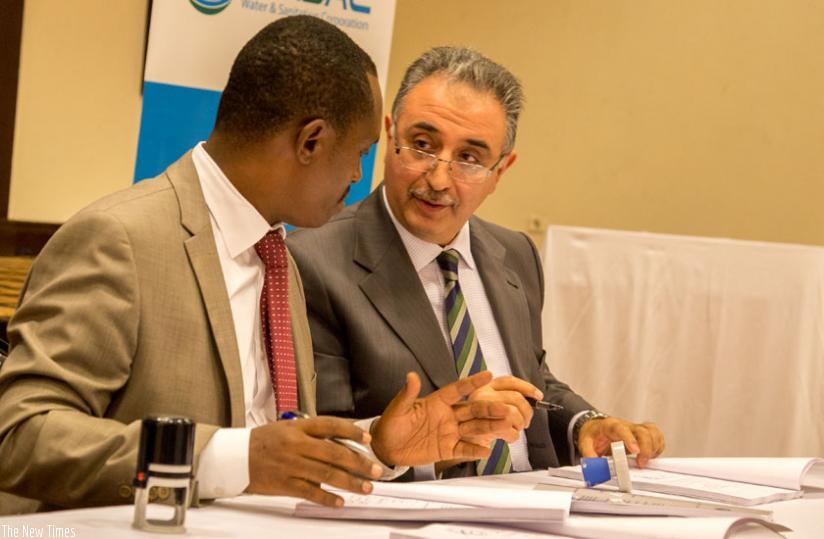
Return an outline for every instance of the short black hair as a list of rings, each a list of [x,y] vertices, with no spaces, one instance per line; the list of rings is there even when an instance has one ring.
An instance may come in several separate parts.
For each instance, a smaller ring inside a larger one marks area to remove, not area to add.
[[[366,74],[376,75],[375,63],[349,36],[332,24],[313,16],[300,15],[282,18],[266,26],[244,45],[234,62],[218,108],[215,129],[239,142],[253,142],[275,134],[293,122],[303,124],[322,117],[334,128],[344,134],[357,119],[373,113],[374,108],[373,96]]]

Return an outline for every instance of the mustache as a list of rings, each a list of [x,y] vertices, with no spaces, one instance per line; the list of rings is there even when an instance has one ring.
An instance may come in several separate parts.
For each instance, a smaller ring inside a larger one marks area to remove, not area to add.
[[[455,206],[458,202],[455,198],[445,191],[436,191],[427,186],[423,187],[415,188],[409,190],[409,194],[410,196],[433,204],[447,206]]]

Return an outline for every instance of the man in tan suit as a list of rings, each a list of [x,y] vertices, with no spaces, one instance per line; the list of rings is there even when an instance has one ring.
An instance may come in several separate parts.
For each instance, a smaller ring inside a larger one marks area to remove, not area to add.
[[[201,499],[249,492],[297,496],[334,506],[343,500],[319,487],[321,482],[356,492],[371,492],[370,479],[388,473],[385,466],[412,465],[448,458],[477,458],[488,453],[485,442],[508,430],[505,407],[496,403],[463,403],[461,398],[491,379],[481,375],[419,400],[420,380],[413,374],[369,434],[348,420],[326,417],[279,422],[261,338],[259,302],[264,270],[253,244],[285,222],[316,227],[341,208],[348,186],[360,177],[360,157],[378,137],[382,102],[372,61],[346,34],[317,18],[299,16],[282,19],[264,28],[239,52],[224,92],[213,133],[159,176],[101,200],[72,217],[47,244],[30,272],[19,308],[8,328],[12,349],[0,375],[0,490],[38,500],[42,507],[72,507],[131,502],[141,417],[154,414],[189,416],[196,422],[195,465]],[[301,282],[289,257],[288,295],[300,408],[315,415],[315,373]],[[368,459],[327,440],[336,436],[368,444],[376,440],[375,459]]]

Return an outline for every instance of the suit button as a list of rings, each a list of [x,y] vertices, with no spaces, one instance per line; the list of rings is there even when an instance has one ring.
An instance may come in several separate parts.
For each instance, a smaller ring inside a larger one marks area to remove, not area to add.
[[[123,484],[119,486],[118,491],[118,495],[122,498],[129,498],[132,496],[133,492],[133,488],[125,484]]]

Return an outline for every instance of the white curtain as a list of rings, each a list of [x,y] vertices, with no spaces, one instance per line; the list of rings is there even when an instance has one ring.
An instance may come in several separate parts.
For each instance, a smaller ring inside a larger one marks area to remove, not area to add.
[[[543,319],[545,345],[551,370],[604,412],[637,421],[650,420],[658,423],[667,437],[667,456],[824,456],[824,249],[804,246],[551,226],[546,236],[544,260],[547,290]]]

